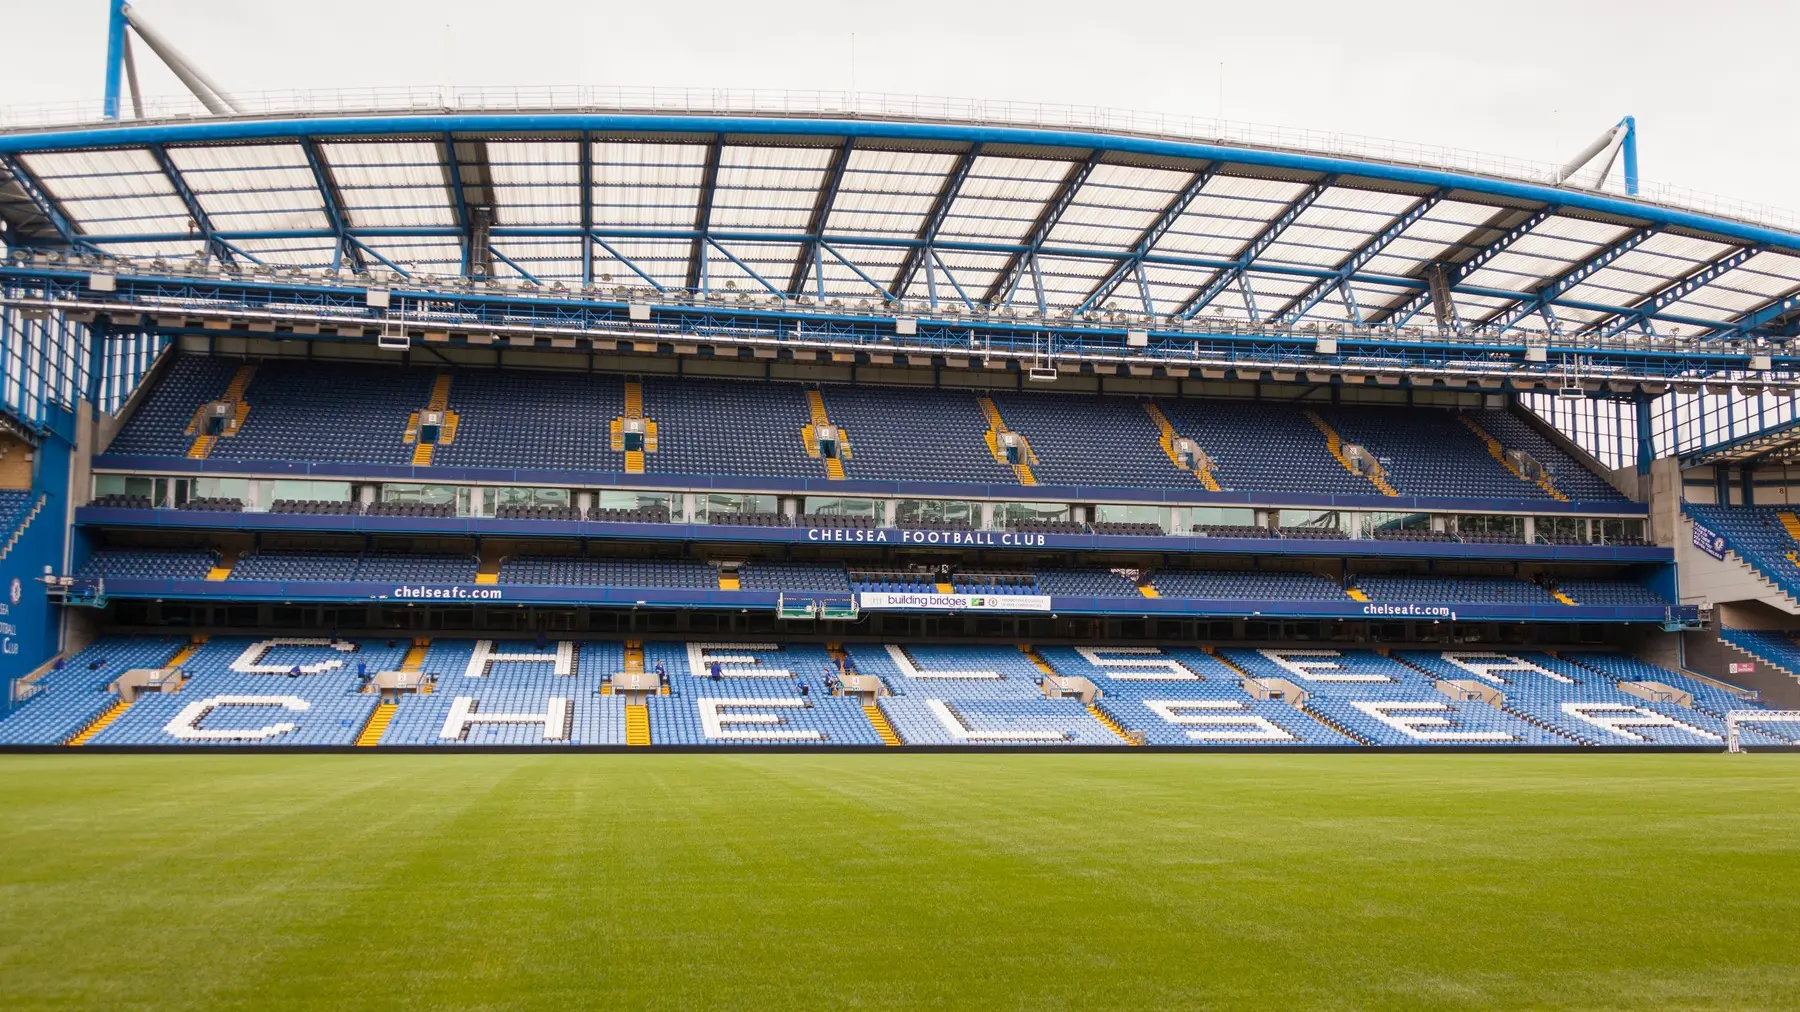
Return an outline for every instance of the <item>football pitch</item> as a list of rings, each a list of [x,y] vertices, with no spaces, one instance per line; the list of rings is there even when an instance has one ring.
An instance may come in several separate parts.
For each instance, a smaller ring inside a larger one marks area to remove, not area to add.
[[[73,1009],[962,1008],[1793,1007],[1800,998],[1800,755],[733,755],[0,755],[0,1007]]]

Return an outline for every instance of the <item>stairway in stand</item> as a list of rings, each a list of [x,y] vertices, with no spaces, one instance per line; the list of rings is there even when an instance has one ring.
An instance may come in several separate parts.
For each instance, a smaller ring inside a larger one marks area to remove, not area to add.
[[[435,446],[453,443],[460,416],[448,410],[449,398],[452,382],[452,374],[442,372],[436,376],[426,410],[444,412],[444,418],[436,444],[418,440],[419,413],[415,412],[410,418],[404,440],[415,445],[411,463],[415,466],[431,466]]]
[[[646,704],[628,704],[625,709],[626,729],[626,745],[632,747],[646,747],[652,744],[647,708]]]
[[[995,402],[990,397],[982,396],[978,402],[989,427],[984,434],[985,443],[996,461],[1012,469],[1021,485],[1029,486],[1036,485],[1037,481],[1029,465],[1039,462],[1023,433],[1012,432],[1017,436],[1022,459],[1020,463],[1015,464],[1008,461],[1000,441],[1001,434],[1014,431],[1008,429]]]
[[[821,391],[815,388],[807,390],[811,423],[803,429],[802,438],[808,455],[823,460],[828,480],[844,480],[845,474],[842,461],[851,457],[848,434],[840,428],[837,432],[837,445],[836,456],[825,456],[818,444],[817,431],[819,427],[831,425]]]
[[[240,430],[251,408],[244,396],[256,370],[255,364],[246,363],[239,367],[223,394],[218,400],[232,402],[234,406],[232,417],[227,420],[221,436],[233,436]],[[205,420],[206,405],[201,405],[196,411],[185,433],[195,437],[185,456],[190,459],[205,459],[215,447],[219,437],[201,432],[201,427]]]
[[[625,382],[623,415],[610,422],[610,446],[613,451],[623,453],[626,473],[645,474],[645,454],[655,452],[658,448],[658,426],[656,421],[644,418],[642,382],[633,380]],[[627,450],[625,436],[626,421],[642,420],[643,424],[643,445],[641,450]]]
[[[903,741],[875,702],[868,702],[863,705],[862,709],[871,725],[886,747],[898,747],[904,745]]]
[[[1175,443],[1180,437],[1167,417],[1153,401],[1146,401],[1144,407],[1159,431],[1158,445],[1178,469],[1191,471],[1208,491],[1221,491],[1221,487],[1217,481],[1210,466],[1190,468],[1182,462],[1176,452]]]
[[[1503,445],[1494,437],[1488,433],[1471,417],[1459,414],[1458,418],[1486,447],[1490,455],[1515,477],[1525,481],[1532,481],[1553,498],[1559,501],[1569,501],[1569,497],[1554,486],[1551,477],[1546,473],[1534,479],[1520,472],[1513,462],[1507,458]]]
[[[1340,435],[1314,410],[1306,409],[1303,413],[1326,438],[1328,451],[1348,472],[1363,477],[1385,495],[1396,497],[1400,495],[1382,475],[1359,471],[1342,452],[1343,442]]]
[[[65,743],[69,747],[83,747],[126,711],[133,704],[121,698]]]
[[[377,705],[355,742],[355,746],[364,748],[377,746],[386,729],[390,725],[397,710],[397,704],[392,702],[384,702]]]

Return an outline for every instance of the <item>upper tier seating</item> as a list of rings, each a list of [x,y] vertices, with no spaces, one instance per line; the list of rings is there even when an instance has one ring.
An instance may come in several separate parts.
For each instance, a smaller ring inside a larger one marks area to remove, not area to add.
[[[495,508],[495,519],[523,520],[581,521],[582,511],[576,506],[548,506],[502,505]]]
[[[1368,595],[1371,600],[1389,602],[1434,602],[1553,605],[1558,603],[1549,591],[1536,584],[1514,579],[1482,577],[1434,577],[1366,576],[1357,578],[1356,587]]]
[[[713,525],[766,527],[786,527],[793,526],[793,519],[785,514],[774,512],[713,512],[708,514],[707,521]]]
[[[196,497],[189,499],[178,508],[186,510],[213,512],[241,512],[244,507],[243,501],[235,498],[221,497]]]
[[[248,554],[239,559],[229,577],[230,581],[249,580],[327,582],[354,581],[456,583],[474,582],[477,563],[474,557],[385,553],[358,554],[321,551],[291,550],[272,550]]]
[[[1167,533],[1161,525],[1153,523],[1111,522],[1095,522],[1090,525],[1093,534],[1100,535],[1123,536],[1165,536]]]
[[[450,518],[457,516],[455,504],[447,503],[377,502],[368,505],[365,510],[366,515],[376,517]]]
[[[872,530],[879,526],[877,518],[873,516],[858,516],[838,514],[804,514],[796,519],[796,526],[824,529],[849,529]]]
[[[671,519],[669,508],[665,506],[652,506],[632,509],[607,508],[595,507],[589,510],[588,520],[599,522],[651,523],[669,523]]]
[[[95,497],[89,504],[94,507],[132,509],[149,509],[154,507],[150,496],[125,494],[109,494]]]
[[[1079,535],[1086,533],[1085,525],[1075,521],[1045,520],[1014,520],[1006,524],[1006,530],[1022,533]]]
[[[718,589],[717,570],[706,563],[694,560],[618,559],[578,556],[542,555],[522,555],[502,560],[499,582],[513,584],[585,586],[655,587],[711,590]]]
[[[1151,583],[1162,597],[1247,601],[1295,600],[1300,601],[1347,601],[1344,590],[1335,582],[1317,574],[1280,572],[1162,570],[1153,575]]]
[[[251,406],[241,431],[212,447],[211,458],[411,465],[414,447],[403,440],[408,418],[427,403],[439,370],[380,365],[273,360],[260,363],[244,399]],[[454,440],[433,450],[432,466],[551,469],[615,474],[625,468],[624,452],[612,450],[609,425],[624,414],[626,381],[618,376],[548,371],[462,369],[452,372],[448,406],[458,416]],[[644,416],[657,424],[657,449],[643,456],[647,474],[821,479],[824,464],[806,453],[801,431],[812,419],[806,389],[798,383],[655,377],[642,380]],[[993,456],[983,440],[988,425],[975,390],[826,386],[819,389],[830,419],[847,433],[850,454],[841,462],[849,479],[1016,485],[1020,476]],[[1043,485],[1194,490],[1200,482],[1168,461],[1143,401],[1120,397],[1002,391],[991,394],[1006,424],[1025,436],[1035,456],[1031,473]],[[1194,439],[1215,462],[1215,476],[1227,491],[1375,496],[1377,487],[1330,456],[1325,436],[1295,403],[1168,399],[1156,402],[1179,434]],[[1347,442],[1362,442],[1388,463],[1391,482],[1401,495],[1546,499],[1550,493],[1512,475],[1452,413],[1443,409],[1320,405],[1318,409]],[[112,453],[181,457],[193,440],[184,431],[198,408],[225,392],[238,361],[178,355],[109,448]],[[1623,497],[1523,421],[1502,411],[1477,415],[1498,440],[1530,452],[1553,471],[1559,487],[1578,500],[1616,502]]]
[[[363,505],[359,502],[349,501],[289,500],[276,500],[268,512],[280,514],[341,515],[353,516],[363,514]]]
[[[1137,598],[1142,596],[1136,584],[1126,577],[1107,570],[1088,570],[1065,569],[1061,570],[1040,570],[1035,574],[1040,593],[1056,596],[1081,596]]]
[[[1792,633],[1778,630],[1757,630],[1739,629],[1721,626],[1718,631],[1721,639],[1792,674],[1800,674],[1800,646]]]
[[[1197,489],[1202,485],[1192,473],[1178,469],[1158,445],[1158,431],[1141,400],[1040,393],[996,393],[991,396],[1009,428],[1024,435],[1038,460],[1030,466],[1041,484],[1086,486]]]
[[[849,595],[852,589],[848,575],[841,565],[802,563],[746,563],[739,570],[741,588],[745,590],[776,591],[807,591]]]
[[[1551,471],[1553,485],[1573,500],[1593,502],[1623,501],[1626,497],[1603,478],[1584,467],[1527,421],[1505,410],[1480,410],[1471,413],[1471,417],[1491,436],[1508,449],[1524,450]]]
[[[1621,580],[1579,580],[1572,579],[1558,581],[1557,589],[1580,605],[1595,606],[1647,606],[1666,607],[1670,603],[1642,584]]]
[[[1743,560],[1791,595],[1800,597],[1800,567],[1788,553],[1800,553],[1800,545],[1785,530],[1779,518],[1779,513],[1796,511],[1792,506],[1720,506],[1684,503],[1683,511],[1696,522],[1727,539],[1729,548]]]

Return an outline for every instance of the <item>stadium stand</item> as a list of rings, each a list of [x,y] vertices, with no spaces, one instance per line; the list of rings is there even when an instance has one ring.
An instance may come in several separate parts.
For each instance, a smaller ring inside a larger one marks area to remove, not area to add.
[[[99,549],[75,574],[82,578],[173,579],[204,579],[217,562],[217,553],[206,550],[184,550],[126,549]]]

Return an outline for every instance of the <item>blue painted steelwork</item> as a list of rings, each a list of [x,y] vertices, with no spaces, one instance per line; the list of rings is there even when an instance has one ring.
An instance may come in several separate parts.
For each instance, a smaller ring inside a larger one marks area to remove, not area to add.
[[[1164,209],[1155,222],[1145,229],[1133,245],[1131,255],[1124,259],[1097,285],[1088,294],[1073,312],[1079,315],[1104,302],[1130,272],[1136,271],[1147,316],[1156,316],[1142,268],[1144,259],[1158,244],[1218,172],[1220,166],[1216,163],[1198,172]]]
[[[1208,285],[1176,311],[1181,319],[1192,319],[1234,282],[1241,286],[1252,323],[1260,321],[1251,287],[1245,274],[1266,249],[1302,214],[1316,202],[1336,181],[1335,176],[1328,176],[1307,189],[1286,208],[1284,212],[1242,248],[1229,266],[1221,270]]]
[[[334,182],[325,169],[317,139],[305,138],[299,141],[321,195],[335,242],[332,265],[333,271],[342,266],[343,258],[347,252],[352,256],[353,266],[359,271],[365,269],[359,251],[350,243],[346,219],[341,207],[341,201]]]
[[[488,254],[499,260],[519,274],[525,280],[535,285],[542,284],[540,280],[508,256],[490,246],[487,250]]]
[[[586,237],[600,247],[660,293],[665,293],[669,290],[653,276],[642,269],[631,259],[625,256],[612,246],[590,231]]]
[[[1635,117],[1627,114],[1620,122],[1627,130],[1622,144],[1624,180],[1627,195],[1636,196],[1639,192],[1639,168]]]
[[[1661,226],[1652,225],[1634,232],[1540,288],[1509,310],[1498,311],[1482,324],[1498,326],[1501,331],[1506,331],[1534,313],[1544,314],[1553,319],[1552,304],[1564,293],[1578,286],[1597,273],[1663,231]],[[1557,329],[1552,322],[1551,330]]]
[[[848,138],[834,153],[809,221],[808,234],[815,237],[823,233],[855,144],[855,138]],[[826,296],[822,259],[819,255],[819,239],[813,238],[804,241],[798,256],[784,297],[796,296],[801,292],[809,266],[815,273],[818,300],[823,301]],[[591,206],[591,201],[584,201],[584,206]],[[584,159],[584,163],[591,164],[591,159]]]
[[[1459,283],[1473,274],[1555,214],[1560,208],[1553,204],[1535,212],[1467,259],[1450,267],[1448,278],[1451,291],[1464,290],[1458,288]],[[1378,322],[1390,323],[1396,326],[1405,326],[1411,318],[1431,303],[1431,292],[1427,287],[1411,300],[1379,318]],[[1517,292],[1505,292],[1499,296],[1510,300],[1518,297]],[[1445,307],[1446,312],[1453,312],[1455,307]]]
[[[700,198],[697,204],[690,258],[685,286],[689,290],[710,291],[709,264],[710,258],[706,252],[706,242],[711,224],[711,214],[723,144],[723,136],[715,136],[709,146],[700,186]]]
[[[1015,253],[981,300],[992,305],[998,301],[1009,306],[1028,268],[1036,275],[1034,281],[1041,312],[1043,308],[1041,275],[1038,271],[1037,258],[1050,232],[1059,222],[1076,195],[1101,161],[1103,151],[1096,149],[1082,162],[1074,165],[1051,201],[1046,204],[1027,236],[1024,248]]]
[[[1748,246],[1737,250],[1621,311],[1613,322],[1602,331],[1605,336],[1613,336],[1653,318],[1659,318],[1664,308],[1684,299],[1763,252],[1760,246]],[[1595,329],[1603,321],[1596,321],[1588,329]],[[1710,328],[1716,327],[1717,321],[1704,325]]]
[[[1354,305],[1354,295],[1347,283],[1360,269],[1379,255],[1394,241],[1425,216],[1447,195],[1440,190],[1427,195],[1339,265],[1334,276],[1321,279],[1310,289],[1299,294],[1274,318],[1279,322],[1289,324],[1296,322],[1335,291],[1343,290],[1345,300],[1351,304],[1354,319],[1361,325],[1362,318],[1359,308]]]
[[[997,354],[1040,352],[1045,334],[1053,335],[1060,355],[1113,357],[1120,368],[1125,360],[1186,366],[1202,361],[1261,366],[1456,369],[1479,363],[1553,381],[1565,362],[1576,357],[1596,376],[1615,371],[1663,377],[1745,370],[1751,350],[1689,346],[1593,348],[1555,338],[1548,345],[1549,362],[1534,367],[1523,363],[1523,339],[1404,337],[1379,330],[1341,335],[1337,356],[1317,356],[1314,335],[1301,332],[1150,329],[1148,348],[1126,349],[1126,326],[980,317],[919,320],[917,336],[897,337],[892,316],[865,316],[823,311],[802,315],[810,337],[841,345],[905,354],[966,354],[977,342]],[[649,323],[628,320],[626,300],[569,293],[524,294],[507,292],[431,289],[402,295],[434,306],[431,316],[406,321],[411,327],[453,331],[557,327],[562,336],[638,336],[653,332],[671,341],[789,341],[796,315],[780,308],[679,301],[652,305]],[[86,291],[86,274],[78,269],[0,266],[0,278],[31,285],[51,301],[99,308],[190,307],[199,312],[239,311],[330,314],[332,327],[358,319],[375,329],[383,319],[365,304],[366,279],[298,283],[262,278],[163,277],[122,274],[110,295]],[[1800,357],[1776,354],[1772,366],[1781,373],[1800,371]],[[955,277],[945,276],[964,298]]]
[[[1758,309],[1729,327],[1719,328],[1711,333],[1733,333],[1741,335],[1755,331],[1767,323],[1800,309],[1800,291],[1777,299]]]
[[[932,252],[940,228],[949,208],[956,198],[981,150],[979,143],[973,145],[963,154],[947,177],[934,202],[930,212],[916,237],[916,241],[895,276],[893,291],[904,299],[918,268],[926,265],[928,269],[928,281],[934,284],[929,297],[931,309],[939,308],[934,286],[935,279],[929,273],[928,261],[935,258]]]
[[[812,118],[658,114],[498,113],[457,113],[415,116],[374,114],[331,117],[179,122],[110,127],[81,127],[0,135],[0,152],[178,143],[336,136],[382,136],[444,132],[609,131],[886,138],[964,143],[1002,143],[1123,152],[1277,167],[1322,174],[1348,174],[1433,188],[1452,188],[1687,228],[1800,251],[1800,234],[1602,193],[1447,170],[1292,151],[1249,148],[1215,143],[1093,133],[1084,131],[963,124]]]
[[[125,13],[128,0],[109,0],[108,37],[103,99],[103,117],[108,120],[117,120],[120,116],[120,108],[122,76],[125,54],[127,23]]]
[[[228,263],[232,260],[233,247],[216,237],[209,218],[189,187],[170,159],[164,146],[155,144],[148,149],[186,207],[190,218],[204,241],[206,252],[205,261],[217,258]]]
[[[19,158],[0,153],[0,167],[25,191],[56,230],[64,246],[74,246],[94,250],[93,245],[81,236],[62,209],[59,203],[46,192]]]

